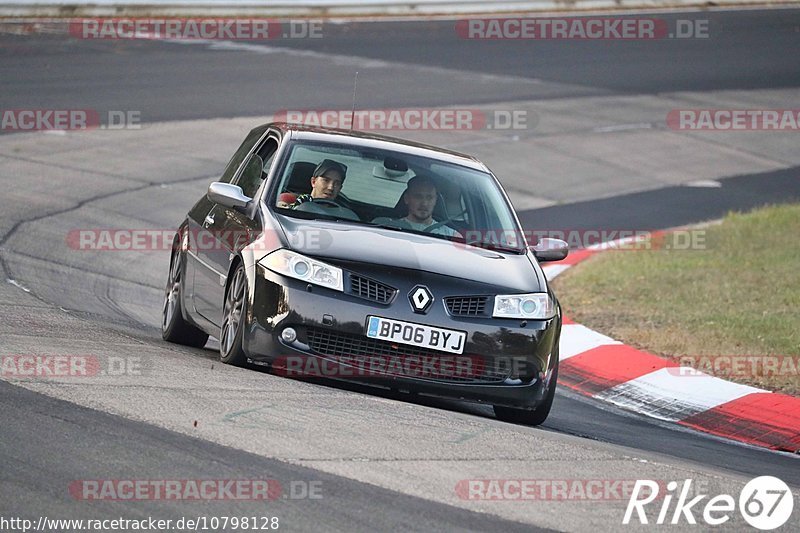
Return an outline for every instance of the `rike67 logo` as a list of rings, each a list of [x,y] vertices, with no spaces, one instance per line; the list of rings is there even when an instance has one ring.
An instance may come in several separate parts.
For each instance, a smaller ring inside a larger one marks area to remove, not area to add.
[[[668,523],[674,525],[684,522],[693,525],[698,523],[698,514],[706,525],[715,526],[721,525],[731,520],[737,506],[733,496],[726,494],[717,495],[705,501],[709,496],[702,493],[691,498],[692,486],[692,479],[685,479],[681,487],[676,481],[667,482],[665,494],[659,495],[660,484],[651,480],[637,480],[627,506],[622,523],[628,525],[635,514],[640,524],[648,524],[653,518],[652,513],[649,519],[645,507],[658,500],[660,507],[655,523],[661,525]],[[766,531],[775,529],[785,524],[793,513],[794,497],[788,485],[778,478],[770,476],[760,476],[748,482],[739,493],[738,504],[738,511],[749,525],[757,529]]]

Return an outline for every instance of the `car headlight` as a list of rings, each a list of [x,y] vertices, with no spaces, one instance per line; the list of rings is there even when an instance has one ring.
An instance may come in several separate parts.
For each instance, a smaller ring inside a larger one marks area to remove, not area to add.
[[[492,317],[530,319],[543,320],[551,318],[555,315],[555,305],[552,299],[548,293],[531,293],[527,294],[505,295],[496,295]]]
[[[343,274],[340,268],[316,260],[286,249],[280,249],[271,253],[259,261],[259,264],[277,273],[303,281],[343,292]]]

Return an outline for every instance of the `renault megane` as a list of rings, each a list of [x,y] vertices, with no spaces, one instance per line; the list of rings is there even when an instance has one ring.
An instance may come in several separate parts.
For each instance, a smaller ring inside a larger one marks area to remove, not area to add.
[[[487,166],[471,156],[375,134],[271,123],[253,129],[231,159],[219,181],[211,184],[180,225],[173,248],[163,309],[162,334],[167,341],[202,347],[210,335],[220,338],[220,360],[233,365],[262,364],[286,375],[315,376],[352,380],[380,387],[492,404],[499,419],[533,425],[542,424],[550,411],[557,382],[561,309],[538,263],[565,258],[568,245],[552,238],[529,244],[506,194]]]

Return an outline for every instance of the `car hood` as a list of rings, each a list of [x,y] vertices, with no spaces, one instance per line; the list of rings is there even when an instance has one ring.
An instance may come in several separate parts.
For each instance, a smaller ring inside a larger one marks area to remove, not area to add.
[[[528,255],[502,253],[427,236],[343,222],[298,219],[277,215],[288,239],[287,247],[306,255],[335,262],[361,262],[422,271],[471,280],[489,285],[508,288],[521,292],[536,292],[548,290],[540,280],[541,272]]]

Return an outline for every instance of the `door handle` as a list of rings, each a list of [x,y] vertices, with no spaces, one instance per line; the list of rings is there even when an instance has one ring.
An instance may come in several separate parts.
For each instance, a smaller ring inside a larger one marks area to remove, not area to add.
[[[214,219],[214,215],[212,214],[210,214],[206,216],[204,221],[206,226],[209,226],[214,224],[215,220]]]

